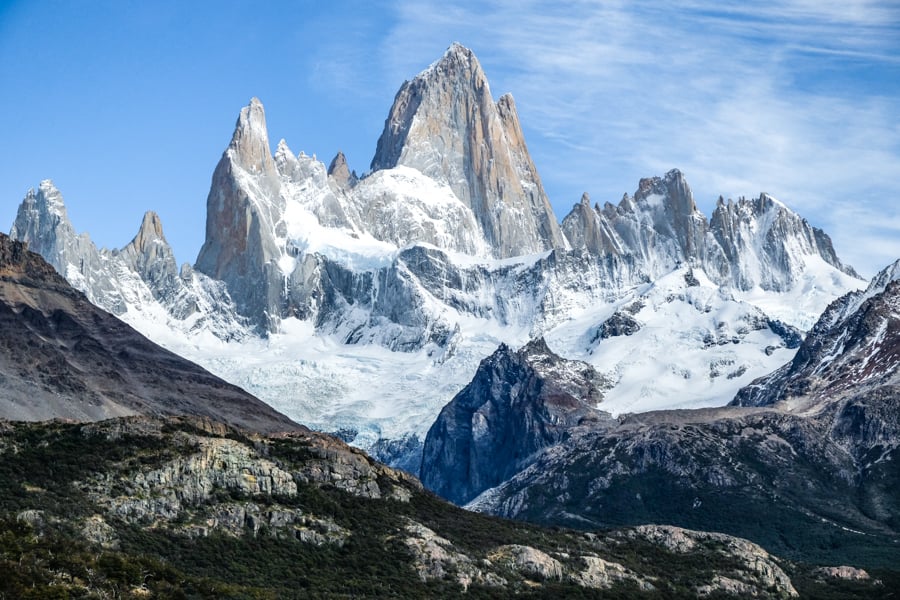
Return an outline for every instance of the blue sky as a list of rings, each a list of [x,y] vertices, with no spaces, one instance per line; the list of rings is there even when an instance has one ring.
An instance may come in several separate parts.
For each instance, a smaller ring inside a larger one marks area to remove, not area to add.
[[[74,225],[104,247],[122,247],[134,236],[144,210],[157,210],[179,262],[193,262],[203,241],[206,196],[214,167],[229,140],[240,108],[254,95],[264,102],[272,145],[284,137],[294,152],[315,154],[326,163],[341,149],[357,173],[366,172],[393,97],[400,85],[440,56],[453,40],[474,49],[488,76],[494,97],[510,91],[516,100],[527,143],[560,219],[586,190],[596,202],[615,201],[636,189],[638,179],[677,167],[684,171],[701,209],[709,215],[716,198],[772,194],[833,236],[839,255],[867,276],[900,256],[900,6],[896,1],[843,0],[629,2],[436,2],[173,2],[0,0],[0,228],[8,231],[24,193],[45,178],[53,179],[64,195]]]

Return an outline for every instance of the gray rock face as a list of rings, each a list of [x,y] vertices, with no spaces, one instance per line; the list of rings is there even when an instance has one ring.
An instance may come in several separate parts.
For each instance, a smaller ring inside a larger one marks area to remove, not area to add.
[[[561,228],[573,249],[585,249],[591,253],[599,255],[614,254],[621,254],[626,251],[618,235],[612,228],[609,220],[598,210],[591,207],[589,195],[585,193],[580,201],[562,221]]]
[[[482,362],[472,382],[445,407],[429,431],[424,444],[421,478],[427,487],[456,503],[465,503],[486,489],[500,483],[527,465],[539,450],[565,439],[573,428],[606,418],[593,407],[601,400],[604,381],[589,364],[562,359],[550,351],[543,339],[537,339],[516,353],[504,345]]]
[[[164,236],[161,221],[156,213],[148,211],[144,216],[140,229],[134,239],[121,251],[121,255],[146,283],[157,300],[165,300],[178,294],[185,285],[180,278],[174,255]]]
[[[404,165],[417,169],[434,180],[448,184],[459,199],[473,211],[481,226],[485,238],[497,257],[507,257],[538,252],[566,246],[566,241],[558,226],[536,170],[527,151],[512,97],[506,94],[495,104],[482,68],[473,53],[459,44],[453,44],[438,62],[401,87],[388,116],[371,165],[373,171]]]
[[[356,173],[350,170],[343,152],[339,151],[330,164],[327,172],[329,177],[339,189],[346,191],[355,186],[358,180]]]
[[[278,173],[270,151],[263,106],[255,97],[240,113],[231,142],[216,167],[207,203],[206,237],[195,264],[196,270],[225,283],[241,314],[250,318],[262,332],[274,329],[280,316],[278,290],[271,285],[272,281],[280,278],[275,261],[281,254],[276,238],[284,209],[284,200],[278,195]],[[249,193],[247,188],[252,185],[261,193]]]
[[[749,289],[756,283],[763,288],[779,291],[788,289],[796,282],[795,275],[801,271],[804,257],[811,256],[819,257],[826,263],[851,276],[858,277],[854,270],[840,261],[836,255],[830,238],[822,230],[812,227],[807,221],[764,192],[756,199],[725,202],[720,198],[710,220],[709,230],[721,251],[710,253],[705,261],[707,272],[730,280],[737,289]]]
[[[772,410],[749,412],[745,409],[722,409],[633,415],[594,429],[574,432],[565,442],[547,448],[525,469],[469,504],[477,510],[541,523],[586,528],[629,525],[651,522],[727,533],[752,540],[783,556],[817,562],[843,561],[866,548],[872,565],[890,563],[895,555],[893,543],[900,506],[890,487],[898,480],[894,462],[900,454],[900,436],[896,408],[896,389],[881,391],[823,405],[814,413],[801,415]],[[833,539],[833,547],[816,546],[815,539]]]
[[[326,516],[318,516],[296,507],[299,485],[334,487],[359,497],[407,502],[422,486],[413,478],[376,463],[361,453],[327,436],[306,432],[279,436],[274,444],[303,448],[303,453],[291,455],[303,459],[292,464],[267,458],[273,451],[273,439],[234,439],[236,433],[219,423],[204,419],[183,418],[166,420],[138,419],[112,421],[86,426],[85,437],[99,436],[112,441],[131,440],[136,436],[168,437],[172,456],[158,464],[145,460],[140,467],[118,478],[106,474],[89,479],[82,486],[107,516],[133,525],[165,528],[190,537],[205,537],[216,531],[236,536],[269,534],[282,537],[289,536],[306,543],[342,545],[351,533]]]

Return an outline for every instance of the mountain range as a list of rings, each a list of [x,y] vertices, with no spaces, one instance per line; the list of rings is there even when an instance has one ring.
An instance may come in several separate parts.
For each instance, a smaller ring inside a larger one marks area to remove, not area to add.
[[[0,302],[4,348],[0,358],[0,412],[15,419],[0,421],[0,593],[3,597],[242,598],[434,596],[517,597],[636,595],[752,594],[769,598],[796,597],[799,589],[824,589],[837,583],[858,592],[881,589],[867,572],[857,569],[822,570],[781,560],[751,542],[726,535],[653,525],[589,534],[548,530],[466,512],[426,492],[413,476],[386,467],[335,438],[295,424],[256,399],[153,344],[113,316],[92,305],[27,246],[0,234]],[[845,572],[867,581],[848,584]]]
[[[178,267],[158,214],[147,212],[134,238],[119,250],[100,249],[71,226],[61,194],[48,179],[25,195],[8,238],[0,238],[0,306],[4,329],[2,418],[32,420],[118,418],[118,427],[152,445],[192,436],[189,447],[220,447],[209,436],[246,444],[227,452],[274,461],[304,485],[309,446],[329,463],[312,468],[316,474],[364,460],[375,470],[350,487],[398,489],[400,503],[424,497],[415,479],[381,466],[332,438],[312,433],[299,423],[334,435],[419,478],[429,490],[472,510],[549,525],[588,529],[636,526],[623,536],[672,548],[738,548],[727,535],[745,537],[790,560],[891,569],[897,559],[900,425],[897,420],[897,365],[900,360],[900,265],[891,265],[867,284],[838,257],[828,236],[767,193],[751,199],[719,199],[709,218],[699,211],[684,174],[677,170],[642,180],[617,203],[592,204],[588,193],[558,220],[528,152],[511,95],[495,101],[474,53],[456,43],[439,60],[399,88],[368,171],[358,176],[339,152],[328,166],[280,141],[272,154],[263,105],[256,97],[243,109],[211,180],[204,243],[194,264]],[[402,535],[393,521],[377,535],[405,543],[425,584],[448,573],[457,586],[489,589],[502,579],[521,592],[537,579],[582,584],[597,552],[582,547],[575,562],[515,541],[460,550],[425,523],[421,510],[446,512],[418,500]],[[108,477],[125,478],[138,499],[159,493],[169,500],[117,507],[113,488],[90,496],[94,512],[114,510],[116,537],[133,525],[130,511],[192,527],[214,520],[239,538],[285,492],[228,487],[231,475],[208,474],[240,499],[265,491],[266,500],[238,510],[225,499],[197,493],[190,501],[224,503],[216,512],[168,510],[174,490],[147,489],[160,473],[122,474],[122,464],[105,461]],[[338,513],[300,518],[293,504],[266,513],[266,527],[300,536],[352,535],[352,519],[332,528]],[[760,582],[735,575],[735,581],[671,593],[750,593]],[[779,597],[795,593],[774,569],[810,574],[782,564],[764,567],[770,592]],[[623,575],[615,581],[650,592],[654,580]],[[279,456],[276,432],[286,431],[299,446]],[[183,414],[225,422],[231,429],[206,421],[160,420]],[[9,426],[13,447],[35,434]],[[623,562],[604,571],[639,573]],[[269,437],[248,441],[239,430]]]
[[[178,267],[157,215],[147,213],[134,240],[120,250],[100,250],[71,227],[60,192],[47,180],[23,199],[10,236],[27,242],[88,298],[157,342],[256,395],[290,417],[320,430],[335,431],[392,463],[416,471],[425,434],[443,406],[471,380],[481,360],[503,343],[516,348],[541,335],[558,354],[592,364],[604,378],[601,409],[614,413],[726,404],[740,388],[791,360],[801,336],[835,297],[864,285],[853,270],[838,259],[828,236],[766,193],[754,199],[720,200],[710,218],[699,212],[684,175],[676,170],[643,180],[617,204],[591,205],[586,194],[561,221],[554,215],[526,146],[511,95],[494,102],[483,70],[471,50],[454,43],[439,60],[401,87],[389,112],[369,172],[358,178],[339,153],[329,167],[280,141],[272,155],[263,105],[255,98],[240,112],[231,140],[213,174],[207,205],[206,239],[194,264]]]

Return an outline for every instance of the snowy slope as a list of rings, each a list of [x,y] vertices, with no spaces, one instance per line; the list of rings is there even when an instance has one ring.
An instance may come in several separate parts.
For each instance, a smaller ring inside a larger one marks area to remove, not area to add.
[[[733,298],[731,294],[714,285],[704,273],[694,270],[691,274],[699,285],[688,285],[685,279],[690,270],[681,268],[651,283],[638,286],[626,292],[618,301],[589,310],[549,332],[546,337],[552,348],[565,357],[583,360],[595,366],[611,383],[600,408],[614,414],[654,410],[662,408],[693,408],[723,405],[735,392],[754,378],[756,373],[769,372],[791,357],[797,347],[770,329],[769,319],[759,308]],[[640,328],[632,334],[599,338],[598,327],[612,317],[625,312]]]

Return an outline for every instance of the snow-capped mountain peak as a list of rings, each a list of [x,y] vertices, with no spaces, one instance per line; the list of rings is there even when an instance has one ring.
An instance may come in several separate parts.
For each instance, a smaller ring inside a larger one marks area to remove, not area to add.
[[[535,167],[528,153],[512,97],[507,94],[494,103],[483,69],[472,52],[459,44],[453,44],[441,59],[401,87],[388,116],[371,165],[372,170],[390,169],[400,165],[415,168],[434,180],[449,185],[453,192],[473,213],[494,256],[501,258],[566,247],[566,241],[559,228]]]

